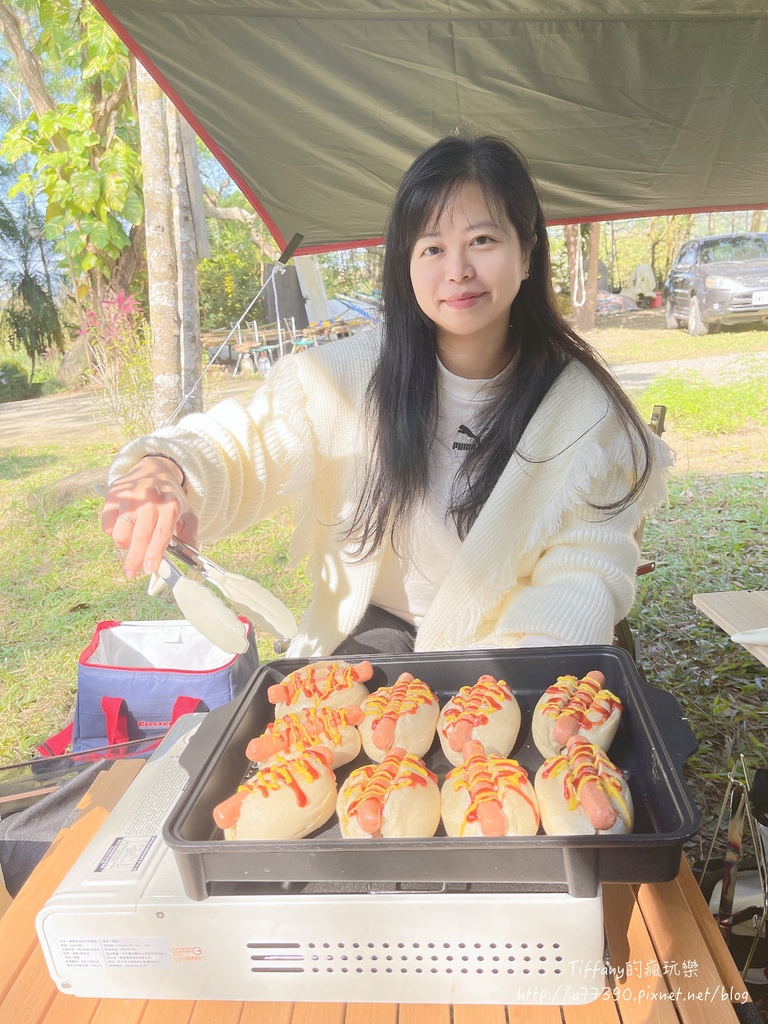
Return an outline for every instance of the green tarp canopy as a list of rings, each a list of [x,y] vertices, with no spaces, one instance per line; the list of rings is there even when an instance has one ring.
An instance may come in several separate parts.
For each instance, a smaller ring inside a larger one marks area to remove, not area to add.
[[[299,232],[304,253],[379,240],[396,183],[417,152],[458,126],[507,136],[526,155],[538,179],[550,223],[662,212],[768,208],[768,8],[755,0],[257,0],[94,0],[95,4],[184,113],[263,216],[281,246]]]

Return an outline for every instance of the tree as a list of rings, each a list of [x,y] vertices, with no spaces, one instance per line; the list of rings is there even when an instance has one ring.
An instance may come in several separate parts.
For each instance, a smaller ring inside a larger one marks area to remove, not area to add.
[[[692,214],[686,214],[666,217],[651,217],[648,232],[650,255],[649,262],[653,270],[657,285],[661,285],[667,276],[676,252],[682,243],[690,236],[694,218]]]
[[[170,178],[172,190],[172,204],[177,276],[177,300],[180,323],[179,347],[181,368],[182,413],[202,412],[203,398],[200,383],[202,372],[202,346],[200,334],[200,317],[197,260],[208,255],[209,249],[203,206],[195,134],[166,97],[165,106]]]
[[[594,329],[596,312],[599,269],[599,253],[600,223],[596,222],[589,225],[588,236],[588,274],[586,279],[584,273],[584,257],[582,249],[582,241],[581,226],[577,224],[569,224],[565,226],[565,236],[568,259],[573,319],[577,331],[588,331]]]
[[[108,284],[115,291],[128,288],[144,260],[143,206],[133,79],[128,52],[94,8],[83,0],[18,0],[14,6],[7,0],[0,0],[0,27],[7,45],[13,54],[32,109],[9,127],[0,146],[0,156],[13,163],[28,160],[10,194],[23,193],[32,200],[41,193],[46,197],[45,236],[56,243],[56,249],[70,273],[76,299],[81,301],[89,290],[96,309]],[[48,86],[51,77],[57,77],[57,97]]]
[[[357,292],[367,294],[373,293],[379,290],[383,250],[382,246],[356,248],[318,254],[318,260],[328,296],[333,296],[338,294],[350,296]]]
[[[15,211],[10,204],[0,201],[0,278],[9,287],[0,321],[0,335],[14,348],[24,348],[31,362],[30,381],[34,375],[36,359],[50,348],[63,349],[63,332],[52,293],[52,285],[36,211],[27,202],[17,202]]]
[[[176,245],[171,194],[168,184],[169,149],[164,94],[145,70],[139,66],[137,76],[137,95],[141,134],[141,152],[144,182],[144,198],[146,209],[146,241],[148,260],[148,280],[150,323],[152,333],[156,426],[162,426],[174,419],[182,400],[182,383],[180,353],[180,325]]]

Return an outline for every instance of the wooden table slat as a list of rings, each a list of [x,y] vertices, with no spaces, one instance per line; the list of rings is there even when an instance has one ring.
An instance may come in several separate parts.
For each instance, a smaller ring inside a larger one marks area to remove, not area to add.
[[[92,1019],[92,1024],[140,1024],[148,1002],[141,1000],[100,1000],[98,1008]]]
[[[195,1006],[195,1000],[163,1000],[161,1001],[151,1001],[147,1003],[140,1024],[190,1024]]]
[[[453,1024],[506,1024],[506,1014],[503,1006],[495,1005],[453,1005]]]
[[[508,1024],[562,1024],[562,1016],[560,1007],[554,1006],[531,1006],[511,1005],[507,1007]]]
[[[345,1024],[398,1024],[398,1004],[371,1004],[349,1003],[346,1008]]]
[[[723,983],[716,965],[710,957],[708,948],[678,882],[674,881],[640,886],[636,898],[654,945],[659,962],[669,969],[677,964],[681,973],[667,975],[670,986],[678,994],[674,1006],[683,1024],[705,1024],[728,1021],[736,1024],[737,1017],[728,999],[722,1000]],[[686,978],[685,964],[696,971]]]
[[[667,998],[668,988],[661,971],[656,952],[644,919],[635,901],[631,887],[626,885],[607,885],[603,887],[605,924],[612,964],[616,972],[616,997],[623,1024],[678,1024],[678,1015],[673,1002]],[[659,974],[651,973],[658,968]]]
[[[752,629],[768,627],[768,591],[734,591],[728,592],[693,594],[693,604],[704,614],[711,619],[730,636],[736,633]],[[768,645],[753,645],[743,644],[746,650],[764,664],[768,665]]]
[[[291,1024],[294,1008],[294,1003],[276,1002],[262,1002],[258,1003],[245,1003],[243,1009],[240,1024]],[[157,1024],[163,1024],[159,1020]]]
[[[683,860],[680,873],[677,880],[693,915],[723,982],[727,989],[734,993],[734,998],[743,1002],[750,999],[742,978],[687,861]]]
[[[400,1004],[399,1013],[399,1024],[450,1024],[451,1013],[450,1006],[437,1004]]]
[[[45,1016],[54,1000],[57,991],[51,982],[41,984],[41,979],[47,979],[48,975],[42,951],[38,945],[26,959],[12,986],[0,1006],[0,1024],[17,1024],[28,1021],[37,1022]]]
[[[622,1024],[616,1004],[608,989],[601,997],[591,1003],[563,1006],[563,1014],[565,1024]]]
[[[40,1019],[40,1024],[90,1024],[98,1009],[100,1000],[93,998],[76,997],[65,995],[57,991],[54,999],[47,1013]],[[166,1020],[165,1024],[177,1024]]]
[[[291,1024],[344,1024],[346,1005],[342,1003],[295,1003]]]
[[[237,1001],[225,1001],[202,1000],[196,1002],[189,1024],[240,1024],[245,1003]]]

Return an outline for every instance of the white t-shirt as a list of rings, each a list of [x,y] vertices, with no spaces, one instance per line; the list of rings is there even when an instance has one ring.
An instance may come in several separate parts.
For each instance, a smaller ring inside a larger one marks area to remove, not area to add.
[[[387,538],[380,569],[371,599],[372,603],[418,627],[430,605],[461,545],[453,519],[446,514],[451,502],[456,474],[469,450],[475,443],[474,438],[488,403],[494,399],[488,388],[489,381],[463,378],[453,374],[437,360],[438,421],[430,469],[429,488],[425,499],[416,506],[397,534],[394,549]],[[512,373],[511,364],[500,373]]]

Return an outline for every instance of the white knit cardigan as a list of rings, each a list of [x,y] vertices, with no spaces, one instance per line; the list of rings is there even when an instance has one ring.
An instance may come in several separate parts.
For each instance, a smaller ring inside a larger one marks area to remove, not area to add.
[[[653,475],[641,498],[616,516],[591,509],[625,495],[632,474],[631,449],[603,389],[582,365],[572,361],[560,375],[530,421],[519,446],[464,541],[418,631],[415,646],[419,651],[488,646],[611,643],[614,624],[627,614],[633,600],[638,549],[633,537],[639,518],[665,497],[666,470],[672,462],[668,447],[651,435],[657,453]],[[189,481],[189,501],[199,520],[201,542],[239,531],[299,497],[301,504],[291,550],[295,559],[309,551],[313,597],[288,652],[292,656],[328,655],[354,629],[368,606],[380,564],[380,553],[360,563],[344,552],[343,530],[356,506],[370,445],[363,400],[379,350],[379,337],[373,332],[283,358],[270,372],[247,409],[232,399],[127,445],[112,464],[110,480],[126,472],[147,452],[167,453],[183,465]]]

